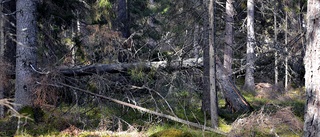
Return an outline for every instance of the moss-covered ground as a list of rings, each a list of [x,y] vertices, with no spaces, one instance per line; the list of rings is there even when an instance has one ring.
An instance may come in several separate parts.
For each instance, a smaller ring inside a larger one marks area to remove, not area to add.
[[[19,112],[24,116],[29,117],[30,119],[22,117],[10,116],[0,119],[0,136],[15,136],[19,137],[38,136],[47,137],[51,136],[62,137],[74,136],[87,137],[134,137],[138,136],[165,137],[186,137],[211,136],[218,137],[223,135],[201,129],[199,129],[185,125],[146,113],[116,104],[109,103],[108,105],[93,106],[92,104],[82,105],[82,106],[66,104],[62,104],[56,107],[41,108],[41,115],[35,122],[34,117],[36,116],[32,110],[27,108]],[[219,125],[218,129],[231,136],[302,136],[302,131],[304,108],[304,89],[295,89],[280,94],[274,98],[267,98],[247,93],[243,93],[244,96],[254,109],[254,111],[246,114],[236,114],[224,109],[224,99],[220,96],[219,103]],[[178,101],[170,101],[177,105],[171,105],[175,115],[183,119],[193,122],[203,124],[210,126],[209,116],[203,113],[199,107],[201,103],[194,105],[189,96],[194,96],[186,92],[183,92],[176,96]],[[170,115],[171,111],[161,111]],[[190,99],[179,99],[179,97],[184,98]],[[155,110],[155,108],[148,108]]]

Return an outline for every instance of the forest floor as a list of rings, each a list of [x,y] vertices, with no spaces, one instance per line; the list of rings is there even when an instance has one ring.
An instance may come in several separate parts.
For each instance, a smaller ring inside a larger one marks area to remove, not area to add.
[[[96,107],[89,106],[67,105],[65,104],[58,107],[51,107],[43,108],[42,113],[37,120],[33,119],[32,120],[21,117],[7,117],[0,120],[0,136],[40,136],[47,137],[52,136],[63,137],[67,136],[96,137],[143,137],[147,136],[158,137],[166,137],[219,136],[281,136],[288,137],[301,136],[303,131],[303,122],[305,95],[303,88],[297,88],[282,92],[271,90],[259,89],[255,95],[248,93],[243,93],[243,95],[252,106],[255,111],[244,114],[238,114],[230,112],[226,109],[224,99],[219,99],[219,129],[227,134],[225,135],[219,134],[194,128],[159,117],[121,106],[116,104]],[[185,108],[175,110],[177,116],[186,120],[198,123],[204,123],[209,126],[210,120],[206,119],[210,117],[202,113],[201,110],[193,110],[194,108]],[[35,117],[34,114],[29,113],[28,117]],[[24,112],[28,113],[28,108]]]

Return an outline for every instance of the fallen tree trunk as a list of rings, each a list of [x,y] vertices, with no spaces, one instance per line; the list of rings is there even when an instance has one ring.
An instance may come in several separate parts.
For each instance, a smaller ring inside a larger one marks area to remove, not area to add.
[[[149,71],[153,69],[162,70],[174,70],[185,69],[193,67],[198,67],[198,68],[202,67],[202,59],[198,59],[192,58],[191,59],[180,61],[175,61],[169,62],[165,61],[151,62],[147,62],[127,63],[107,64],[96,64],[84,66],[79,66],[72,68],[66,68],[60,69],[60,72],[65,75],[70,76],[79,76],[96,74],[107,73],[114,73],[125,72],[129,70],[137,68],[141,69],[145,71]]]
[[[88,94],[104,99],[114,102],[118,104],[122,105],[135,109],[151,114],[165,118],[169,119],[170,120],[178,122],[184,124],[194,127],[202,129],[209,131],[215,132],[219,134],[225,135],[227,134],[217,129],[212,128],[207,126],[192,122],[176,117],[169,115],[161,113],[145,108],[132,104],[125,102],[109,97],[98,94],[85,90],[72,86],[62,83],[58,83],[62,86],[68,87],[85,93]]]
[[[125,72],[129,70],[138,68],[144,71],[149,71],[153,69],[158,70],[169,70],[169,71],[185,69],[196,68],[203,68],[203,58],[191,58],[186,60],[180,61],[173,61],[169,62],[165,61],[153,62],[147,62],[129,63],[107,64],[97,64],[85,66],[81,66],[73,68],[60,69],[61,73],[68,76],[75,76],[75,75],[79,76],[96,74],[109,73],[114,73]],[[229,105],[234,112],[246,112],[251,110],[251,107],[231,80],[221,64],[221,62],[217,61],[216,74],[218,83],[220,84],[222,90],[228,105]]]

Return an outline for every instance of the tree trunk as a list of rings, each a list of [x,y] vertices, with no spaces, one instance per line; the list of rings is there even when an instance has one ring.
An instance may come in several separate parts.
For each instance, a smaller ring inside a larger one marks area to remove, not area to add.
[[[118,24],[118,28],[119,28],[121,32],[123,37],[126,38],[128,38],[130,35],[129,24],[129,20],[128,5],[127,0],[118,0],[118,18],[117,16]]]
[[[151,27],[155,27],[154,21],[152,20],[154,20],[154,16],[152,14],[149,18],[148,16],[148,25]],[[148,6],[150,9],[154,10],[156,6],[154,0],[149,0]]]
[[[4,91],[5,93],[4,88],[5,84],[4,84],[6,75],[4,71],[2,70],[6,68],[3,68],[2,64],[4,60],[5,43],[4,28],[4,17],[3,10],[3,6],[1,3],[0,8],[0,64],[2,68],[0,68],[1,72],[0,73],[0,79],[1,77],[0,84],[0,99],[3,99],[4,97]],[[4,109],[3,105],[0,105],[0,118],[4,117]]]
[[[207,90],[209,90],[205,92],[209,92],[210,100],[210,109],[211,125],[213,128],[217,128],[218,126],[218,103],[217,99],[216,80],[216,62],[215,58],[216,54],[215,47],[215,20],[214,22],[215,14],[215,2],[214,0],[210,0],[209,5],[208,11],[209,13],[209,38],[208,53],[209,51],[207,58],[204,59],[204,61],[208,61],[208,63],[205,63],[209,66],[204,66],[205,71],[204,76],[205,81],[207,81],[205,85]]]
[[[229,74],[225,68],[223,67],[221,62],[219,61],[217,61],[217,79],[226,100],[226,104],[231,108],[232,112],[237,112],[241,113],[244,112],[248,112],[252,110],[252,108],[248,102],[246,100],[241,94],[232,80],[228,75]]]
[[[320,38],[320,15],[319,17],[320,9],[320,0],[308,0],[307,21],[307,42],[306,53],[304,59],[305,71],[306,69],[305,78],[305,85],[307,97],[307,100],[305,108],[304,127],[304,137],[320,137],[320,106],[319,108],[320,100],[320,68],[319,70],[320,64],[320,59],[319,61],[320,53],[320,44],[319,46],[320,41],[319,36]]]
[[[209,77],[206,75],[209,74],[210,69],[207,67],[205,66],[210,66],[209,61],[210,56],[209,47],[209,29],[207,29],[209,26],[209,12],[206,12],[206,14],[204,14],[204,17],[202,17],[205,23],[202,26],[204,31],[202,31],[203,39],[204,39],[202,44],[203,50],[203,58],[200,59],[205,59],[205,61],[203,61],[203,85],[202,102],[202,107],[201,109],[205,112],[210,112],[210,84]],[[208,4],[210,3],[206,2],[202,8],[207,9],[208,9],[209,5]]]
[[[193,50],[194,48],[193,53],[193,57],[195,58],[199,58],[200,54],[200,50],[201,48],[199,44],[199,28],[200,30],[199,25],[197,22],[194,27],[193,43]]]
[[[247,43],[247,49],[246,54],[247,52],[246,59],[246,70],[245,79],[245,83],[243,87],[244,90],[254,93],[255,89],[254,78],[254,62],[255,58],[254,49],[255,44],[254,25],[254,0],[248,0],[247,3]]]
[[[96,64],[84,66],[77,66],[69,68],[62,68],[58,71],[64,75],[69,76],[83,76],[95,74],[112,73],[116,73],[125,72],[134,69],[138,68],[142,70],[143,71],[147,72],[154,69],[161,70],[172,71],[185,69],[196,68],[202,68],[203,66],[203,59],[201,58],[197,59],[193,58],[189,59],[183,60],[173,60],[168,63],[167,61],[149,62],[126,63],[105,64]]]
[[[225,42],[226,44],[224,48],[224,60],[223,64],[225,68],[228,73],[229,76],[231,77],[233,71],[232,68],[233,53],[234,41],[234,35],[233,28],[234,20],[233,16],[234,16],[233,0],[227,0],[226,3],[226,15],[225,22],[226,20],[225,35]]]
[[[274,6],[274,41],[275,55],[274,53],[275,63],[274,61],[275,65],[274,72],[275,80],[274,78],[275,85],[278,85],[278,78],[279,74],[278,67],[278,44],[277,40],[278,42],[277,36],[278,32],[277,31],[277,7],[276,0],[274,0],[275,5]]]
[[[19,109],[25,106],[32,106],[33,94],[35,87],[35,72],[32,68],[36,68],[36,60],[37,52],[36,54],[37,42],[37,17],[36,19],[37,0],[17,0],[16,4],[16,8],[18,12],[16,13],[17,23],[17,38],[16,61],[16,79],[15,103],[20,105],[15,108],[19,110]]]
[[[289,57],[288,52],[287,46],[288,42],[288,13],[286,10],[285,15],[285,81],[284,85],[285,87],[285,91],[289,90],[288,89],[289,75],[288,59],[288,55]]]

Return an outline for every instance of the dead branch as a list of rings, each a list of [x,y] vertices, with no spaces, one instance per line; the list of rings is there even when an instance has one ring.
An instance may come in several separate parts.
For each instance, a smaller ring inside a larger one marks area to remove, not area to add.
[[[132,69],[139,69],[146,72],[152,70],[169,70],[167,71],[180,70],[194,68],[203,68],[203,58],[190,58],[185,60],[175,60],[170,62],[166,61],[150,62],[123,63],[113,64],[97,64],[85,66],[81,66],[74,68],[60,69],[61,73],[67,76],[79,76],[97,74],[110,73],[114,73],[125,72]],[[240,93],[240,92],[229,77],[225,69],[219,60],[217,60],[217,80],[222,86],[222,90],[224,94],[226,99],[228,100],[230,105],[235,112],[248,112],[252,109],[250,105]]]
[[[225,133],[220,130],[205,126],[206,125],[201,125],[197,123],[192,122],[184,120],[185,119],[180,119],[180,118],[165,114],[150,110],[150,109],[145,108],[132,104],[125,102],[109,97],[94,93],[87,90],[82,89],[72,86],[62,83],[58,83],[61,85],[67,87],[72,88],[79,91],[104,99],[111,101],[115,103],[129,107],[135,109],[151,114],[165,118],[166,118],[173,121],[188,125],[198,128],[224,135],[226,135],[226,133]]]

